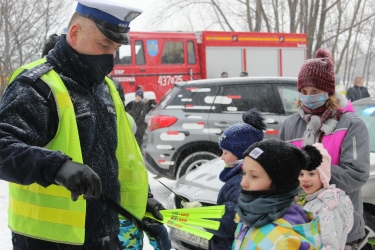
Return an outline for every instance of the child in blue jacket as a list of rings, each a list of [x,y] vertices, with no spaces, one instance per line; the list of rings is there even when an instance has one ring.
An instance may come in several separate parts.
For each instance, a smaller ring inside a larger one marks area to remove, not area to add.
[[[220,220],[220,228],[217,230],[208,230],[215,235],[210,239],[211,250],[222,249],[231,249],[234,238],[234,232],[237,224],[234,222],[235,210],[234,210],[237,205],[237,200],[241,189],[240,185],[242,173],[243,154],[246,149],[254,143],[263,140],[264,133],[263,132],[266,128],[263,117],[261,115],[256,109],[252,109],[243,114],[242,118],[244,122],[233,124],[225,130],[219,140],[219,146],[222,150],[222,154],[221,158],[226,164],[219,177],[221,181],[225,182],[220,191],[218,196],[217,203],[219,205],[225,205],[225,214]]]

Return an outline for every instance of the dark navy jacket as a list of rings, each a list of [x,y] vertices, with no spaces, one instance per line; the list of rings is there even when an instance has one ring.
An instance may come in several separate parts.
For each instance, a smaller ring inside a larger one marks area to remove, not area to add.
[[[102,192],[119,203],[118,163],[115,155],[117,142],[116,119],[114,108],[107,85],[103,82],[99,83],[92,81],[90,69],[79,61],[75,51],[66,43],[65,36],[61,37],[54,50],[50,51],[47,57],[47,63],[32,72],[25,72],[12,83],[5,92],[0,104],[0,178],[7,181],[23,184],[37,183],[45,187],[55,183],[54,178],[60,166],[70,158],[60,152],[43,149],[56,133],[58,120],[54,98],[44,83],[39,79],[40,75],[52,68],[59,74],[67,88],[74,106],[82,151],[83,162],[89,166],[100,176],[102,183]],[[99,200],[89,199],[87,203],[85,246],[89,246],[101,244],[101,238],[108,236],[112,238],[117,237],[119,230],[119,222],[117,214],[103,204]],[[41,242],[42,249],[52,249],[48,242]],[[60,250],[55,243],[54,247]]]
[[[355,87],[350,87],[347,91],[346,98],[352,102],[353,102],[360,99],[368,97],[370,97],[369,93],[366,87],[365,87],[353,86]]]
[[[225,183],[220,190],[218,197],[217,204],[220,205],[225,205],[225,213],[220,220],[220,226],[218,231],[211,230],[207,230],[209,231],[215,235],[210,239],[211,250],[220,249],[232,249],[232,244],[234,240],[234,233],[237,226],[237,223],[234,222],[234,218],[236,213],[234,209],[235,209],[237,205],[237,201],[241,190],[240,184],[242,179],[242,163],[233,168],[224,168],[220,174],[219,179]]]

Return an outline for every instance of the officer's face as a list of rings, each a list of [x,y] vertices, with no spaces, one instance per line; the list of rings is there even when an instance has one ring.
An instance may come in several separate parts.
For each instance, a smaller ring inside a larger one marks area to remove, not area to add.
[[[113,41],[112,41],[103,35],[93,22],[91,22],[83,26],[77,24],[71,27],[73,36],[72,35],[73,47],[77,52],[81,54],[92,55],[111,54],[115,54],[117,49],[122,45]]]

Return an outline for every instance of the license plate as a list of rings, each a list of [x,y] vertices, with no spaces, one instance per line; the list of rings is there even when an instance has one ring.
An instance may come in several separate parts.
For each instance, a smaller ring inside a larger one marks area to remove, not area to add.
[[[175,228],[171,228],[171,234],[173,234],[176,238],[189,244],[194,246],[198,246],[204,249],[208,249],[208,247],[209,241],[205,239],[200,237]]]

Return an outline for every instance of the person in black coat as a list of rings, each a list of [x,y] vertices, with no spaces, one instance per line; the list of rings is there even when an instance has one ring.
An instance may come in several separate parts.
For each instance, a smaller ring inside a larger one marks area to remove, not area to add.
[[[149,100],[146,98],[144,98],[144,94],[141,88],[139,88],[135,93],[135,101],[133,101],[129,107],[130,107],[127,111],[133,118],[135,121],[137,128],[135,135],[134,135],[137,141],[140,148],[141,149],[143,141],[143,136],[145,132],[147,127],[147,123],[145,121],[145,117],[150,110]]]
[[[347,99],[353,102],[360,99],[368,97],[370,97],[369,93],[366,87],[363,87],[363,78],[359,76],[358,76],[354,78],[353,83],[354,86],[349,88],[346,95]]]

